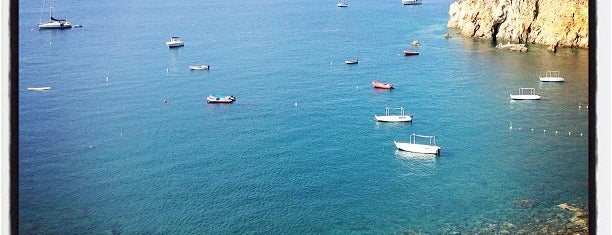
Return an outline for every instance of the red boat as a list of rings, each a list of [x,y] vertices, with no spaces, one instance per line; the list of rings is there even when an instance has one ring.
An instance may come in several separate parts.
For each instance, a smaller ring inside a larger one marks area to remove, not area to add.
[[[404,53],[405,56],[408,56],[419,55],[419,52],[414,50],[405,50]]]
[[[394,85],[389,83],[385,83],[377,81],[373,81],[372,83],[374,88],[387,89],[394,89]]]

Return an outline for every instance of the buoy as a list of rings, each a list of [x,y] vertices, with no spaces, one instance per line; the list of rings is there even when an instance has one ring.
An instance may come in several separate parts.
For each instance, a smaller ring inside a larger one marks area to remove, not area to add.
[[[120,135],[123,136],[123,134],[124,133],[120,132]]]
[[[512,128],[512,123],[510,121],[510,124],[509,129],[512,130],[513,126]]]
[[[558,133],[558,131],[555,131],[555,135],[559,134]]]
[[[169,73],[169,68],[168,69],[167,67],[166,72]]]
[[[583,135],[583,133],[580,133],[581,138]]]
[[[168,99],[164,98],[163,103],[166,104],[167,104],[167,100]]]
[[[534,130],[532,127],[531,129],[532,133]]]
[[[579,105],[579,111],[581,109],[581,105]]]
[[[518,130],[521,130],[523,128],[519,127]]]
[[[294,106],[298,106],[298,103],[296,102],[295,101]]]
[[[568,136],[571,136],[571,132],[568,132]]]
[[[546,133],[546,130],[544,128],[543,132]]]
[[[107,83],[109,81],[109,77],[107,75],[106,79]]]

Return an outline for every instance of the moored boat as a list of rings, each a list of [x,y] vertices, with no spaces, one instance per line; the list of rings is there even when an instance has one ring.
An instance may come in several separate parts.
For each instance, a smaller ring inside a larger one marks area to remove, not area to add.
[[[28,87],[27,90],[30,91],[44,91],[51,90],[51,87]]]
[[[345,60],[345,64],[358,64],[358,59],[351,59],[349,60]]]
[[[210,65],[193,65],[188,67],[190,68],[188,69],[193,70],[208,70],[210,69]]]
[[[419,52],[415,50],[406,50],[403,52],[405,56],[410,56],[419,55]]]
[[[38,28],[41,29],[65,29],[72,28],[72,26],[70,22],[66,19],[58,19],[54,17],[53,16],[53,1],[49,1],[49,11],[50,21],[48,22],[42,22],[38,24]]]
[[[510,93],[510,98],[513,100],[537,100],[541,99],[541,96],[536,94],[535,93],[535,89],[533,88],[519,88],[519,93],[515,95],[511,94]]]
[[[393,108],[386,107],[386,110],[385,115],[375,115],[376,120],[380,122],[411,122],[413,117],[413,115],[405,115],[404,113],[404,109],[403,107]],[[391,115],[391,109],[395,109],[400,111],[399,115]]]
[[[542,82],[562,82],[564,81],[564,77],[560,76],[560,72],[558,71],[547,71],[547,72],[544,76],[540,76],[539,79]]]
[[[413,133],[410,137],[410,142],[401,142],[393,141],[397,149],[404,151],[418,153],[439,155],[441,150],[441,146],[437,146],[435,136],[417,135]],[[429,144],[417,143],[417,138],[424,139],[429,139]]]
[[[341,1],[342,2],[337,3],[337,7],[346,7],[349,5],[345,2]]]
[[[175,36],[171,37],[169,41],[166,42],[166,44],[169,48],[178,47],[184,46],[184,42],[178,37]]]
[[[394,89],[394,85],[389,83],[380,82],[375,80],[375,81],[372,82],[372,84],[374,88],[387,89]]]
[[[417,5],[422,3],[422,0],[402,0],[403,5]]]
[[[210,103],[231,103],[235,101],[236,99],[233,95],[215,94],[210,94],[207,98],[207,102]]]

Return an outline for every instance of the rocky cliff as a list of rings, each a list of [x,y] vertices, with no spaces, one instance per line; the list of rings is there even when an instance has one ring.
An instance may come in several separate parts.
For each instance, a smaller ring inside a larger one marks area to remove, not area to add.
[[[470,37],[522,43],[534,43],[553,46],[553,48],[560,47],[569,47],[588,48],[588,38],[589,34],[588,27],[588,0],[458,0],[450,5],[448,27],[459,29],[462,34]]]

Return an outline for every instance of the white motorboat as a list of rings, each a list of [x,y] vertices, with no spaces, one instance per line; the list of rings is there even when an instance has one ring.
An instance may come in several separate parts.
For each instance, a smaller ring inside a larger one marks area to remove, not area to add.
[[[541,82],[562,82],[564,81],[564,77],[560,76],[560,72],[558,71],[547,71],[546,75],[538,77]]]
[[[51,0],[49,4],[50,20],[49,22],[42,22],[38,24],[39,29],[63,29],[72,28],[71,24],[68,20],[64,19],[58,19],[53,17],[53,1]]]
[[[51,87],[28,87],[27,90],[30,91],[44,91],[51,90]]]
[[[348,4],[345,2],[339,2],[338,4],[337,2],[337,7],[348,7]]]
[[[422,3],[422,0],[402,0],[403,5],[417,5]]]
[[[375,115],[376,120],[380,122],[411,122],[412,120],[413,115],[405,115],[404,113],[404,109],[403,107],[393,108],[386,107],[386,110],[385,115]],[[391,115],[390,110],[391,112],[391,109],[401,110],[399,111],[399,115]]]
[[[190,68],[188,69],[193,70],[208,70],[210,69],[210,65],[193,65],[188,67]]]
[[[170,48],[175,47],[179,47],[184,46],[184,42],[178,37],[174,36],[170,38],[170,40],[166,42],[166,45]]]
[[[420,135],[412,134],[408,143],[404,142],[400,142],[394,141],[394,143],[397,149],[404,151],[417,153],[428,154],[432,154],[439,155],[442,148],[436,145],[435,136]],[[417,138],[422,139],[429,139],[429,144],[423,144],[417,143]]]
[[[358,64],[359,60],[358,62],[358,59],[348,59],[350,60],[345,60],[345,64]]]
[[[533,88],[520,88],[519,91],[520,92],[516,95],[510,94],[510,98],[513,100],[537,100],[541,99],[541,96],[535,94],[535,89]]]

